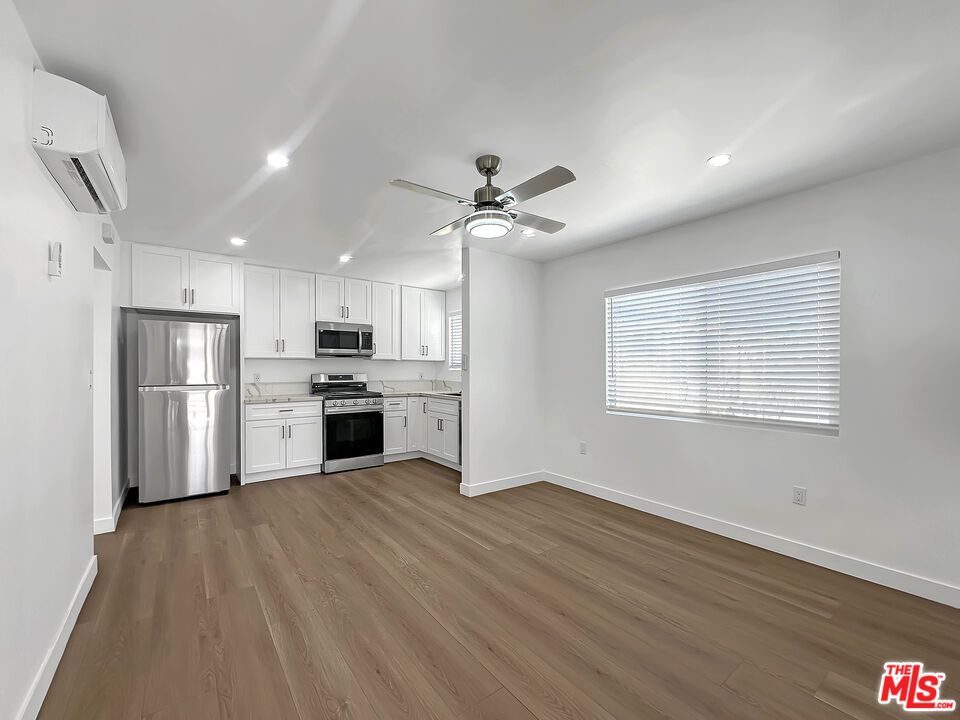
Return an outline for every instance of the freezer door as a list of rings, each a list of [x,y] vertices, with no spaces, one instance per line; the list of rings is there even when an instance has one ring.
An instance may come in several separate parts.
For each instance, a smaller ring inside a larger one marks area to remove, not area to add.
[[[211,323],[167,320],[139,319],[138,324],[138,342],[139,386],[210,385],[229,384],[228,354],[229,342],[229,325],[225,323]]]
[[[140,388],[139,394],[139,502],[152,502],[228,490],[230,485],[230,428],[227,422],[229,390],[226,386],[196,386],[169,388]]]

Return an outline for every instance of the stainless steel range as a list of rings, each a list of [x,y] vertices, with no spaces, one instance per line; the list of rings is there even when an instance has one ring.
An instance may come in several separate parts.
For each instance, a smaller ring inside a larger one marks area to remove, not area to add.
[[[383,394],[367,390],[367,374],[328,374],[324,373],[311,375],[311,394],[323,397],[323,473],[331,473],[383,465]]]

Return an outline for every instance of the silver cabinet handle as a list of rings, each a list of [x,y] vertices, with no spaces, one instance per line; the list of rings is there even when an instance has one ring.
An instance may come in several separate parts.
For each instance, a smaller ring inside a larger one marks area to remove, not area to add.
[[[291,407],[291,409],[282,409],[278,410],[278,412],[283,413],[287,412],[291,413],[294,411]]]
[[[288,425],[287,426],[287,439],[292,438],[292,426]]]
[[[377,344],[375,341],[373,344],[373,353],[376,354],[377,350]]]
[[[425,355],[428,356],[429,356],[429,345],[424,346],[426,347]]]
[[[348,305],[346,308],[346,318],[349,319],[350,315],[350,308]]]
[[[426,411],[426,407],[427,403],[425,402],[423,402],[423,412],[425,415]]]
[[[440,419],[440,430],[443,431],[444,429],[444,420],[442,419]]]
[[[404,416],[403,419],[403,427],[406,428],[407,426],[407,416]]]
[[[196,293],[195,289],[191,289],[191,304],[196,304]]]
[[[281,425],[281,439],[284,439],[285,437],[285,425]]]
[[[279,339],[276,339],[275,342],[275,351],[279,353],[280,349],[279,343]]]
[[[285,352],[285,339],[281,339],[281,352]]]
[[[341,305],[340,308],[340,317],[343,318],[344,316],[344,314],[345,306]]]
[[[188,292],[187,288],[183,288],[183,303],[184,305],[188,304]]]

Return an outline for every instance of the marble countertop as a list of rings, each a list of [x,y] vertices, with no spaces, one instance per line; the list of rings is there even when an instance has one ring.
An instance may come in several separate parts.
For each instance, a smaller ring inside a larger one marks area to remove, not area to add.
[[[401,392],[384,392],[383,394],[385,398],[407,397],[429,397],[443,399],[449,399],[459,401],[461,400],[461,396],[443,392],[433,391],[417,391]]]
[[[248,396],[244,398],[244,404],[255,404],[278,403],[296,402],[317,401],[321,399],[316,396],[305,394],[292,394],[288,395],[270,395]]]

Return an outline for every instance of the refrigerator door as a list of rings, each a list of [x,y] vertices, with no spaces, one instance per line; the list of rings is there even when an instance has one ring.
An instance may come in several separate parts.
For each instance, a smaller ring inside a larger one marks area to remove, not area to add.
[[[139,319],[138,324],[138,386],[224,385],[229,383],[228,353],[229,343],[229,325],[225,323],[210,323],[173,320]]]
[[[226,422],[230,392],[228,386],[151,387],[139,389],[139,502],[151,502],[228,490],[230,485],[230,445]]]

